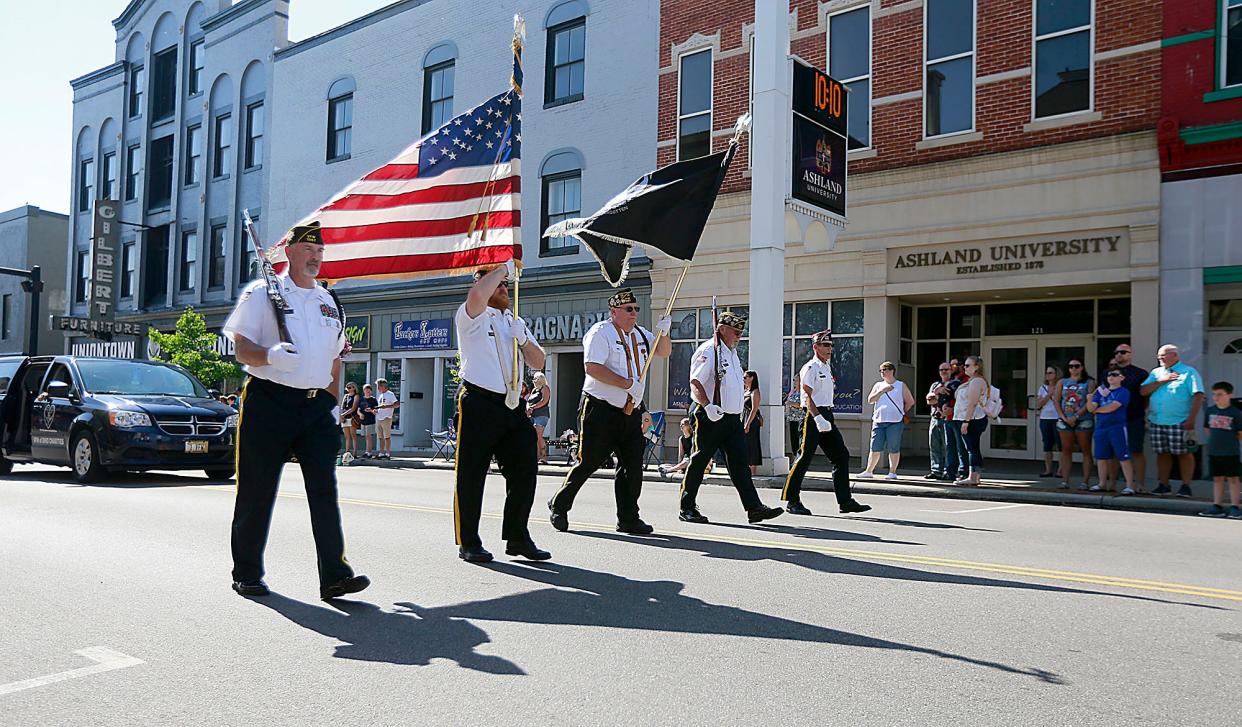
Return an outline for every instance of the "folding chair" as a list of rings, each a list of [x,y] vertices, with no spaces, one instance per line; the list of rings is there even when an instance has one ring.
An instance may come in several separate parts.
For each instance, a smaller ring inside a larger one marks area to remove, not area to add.
[[[455,453],[455,447],[456,433],[452,423],[450,422],[447,429],[442,432],[434,432],[429,429],[426,430],[430,437],[435,450],[432,460],[441,457],[446,461],[452,462],[453,460],[448,453]]]
[[[643,469],[646,470],[653,460],[658,465],[663,464],[662,455],[664,434],[666,422],[665,412],[651,412],[652,420],[652,426],[649,431],[643,433],[647,439],[645,447]]]

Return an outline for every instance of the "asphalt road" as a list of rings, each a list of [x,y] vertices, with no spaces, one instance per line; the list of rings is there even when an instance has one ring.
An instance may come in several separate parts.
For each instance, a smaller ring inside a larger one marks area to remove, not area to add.
[[[340,472],[349,560],[375,583],[356,600],[321,603],[299,472],[287,467],[267,555],[271,597],[247,600],[230,591],[228,540],[233,484],[171,474],[131,475],[102,486],[78,487],[64,470],[22,468],[0,482],[0,552],[6,576],[0,647],[0,725],[244,724],[443,725],[960,725],[1221,725],[1237,720],[1242,659],[1242,522],[1156,514],[904,497],[860,496],[876,508],[864,516],[837,516],[829,493],[807,493],[815,517],[784,516],[764,526],[749,526],[731,488],[705,486],[699,503],[713,525],[692,525],[676,521],[676,484],[646,483],[642,504],[656,536],[614,534],[612,492],[608,482],[590,481],[572,513],[570,534],[550,528],[543,505],[558,483],[542,478],[531,532],[555,557],[541,566],[500,558],[488,567],[462,564],[452,543],[452,473],[357,467]],[[485,506],[484,541],[498,555],[502,482],[493,475]]]

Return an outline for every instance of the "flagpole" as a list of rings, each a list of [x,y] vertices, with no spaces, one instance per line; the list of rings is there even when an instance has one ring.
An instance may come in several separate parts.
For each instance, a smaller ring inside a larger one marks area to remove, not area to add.
[[[689,265],[682,268],[682,270],[675,284],[672,294],[666,307],[664,315],[667,316],[671,315],[672,310],[680,289],[689,269]],[[649,369],[652,362],[652,357],[649,352],[640,375],[640,381],[645,381]],[[655,347],[659,344],[663,331],[658,331],[652,347],[653,351]]]
[[[510,81],[513,92],[521,99],[523,95],[522,85],[523,81],[522,58],[525,36],[525,20],[519,13],[514,15],[514,33],[512,41],[513,59],[513,70]],[[506,395],[506,406],[513,410],[518,405],[520,397],[519,381],[520,377],[520,348],[515,337],[513,344],[511,382]],[[521,265],[520,260],[514,259],[513,300],[512,313],[516,319],[519,315],[519,304]],[[486,237],[491,212],[490,208],[484,218],[483,236]],[[511,133],[512,123],[507,121],[506,126],[506,136]],[[489,179],[489,194],[494,180]],[[497,157],[499,160],[500,150]]]

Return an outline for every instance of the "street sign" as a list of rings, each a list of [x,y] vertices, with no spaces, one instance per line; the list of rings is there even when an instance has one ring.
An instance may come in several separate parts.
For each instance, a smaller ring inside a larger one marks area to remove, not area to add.
[[[93,319],[111,322],[114,318],[114,272],[119,243],[118,202],[113,200],[96,199],[94,205],[88,315]]]
[[[842,226],[846,219],[848,103],[846,86],[794,56],[792,78],[792,123],[791,154],[792,170],[788,195],[794,209],[821,220],[831,220]]]

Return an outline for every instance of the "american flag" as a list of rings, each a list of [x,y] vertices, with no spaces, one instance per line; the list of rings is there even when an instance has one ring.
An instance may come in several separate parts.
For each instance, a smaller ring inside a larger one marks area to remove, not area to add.
[[[483,266],[520,258],[520,166],[521,126],[520,85],[510,89],[464,112],[412,144],[391,161],[359,179],[298,224],[320,223],[325,249],[320,278],[330,280],[353,278],[409,278],[469,272]],[[275,249],[272,262],[284,262],[283,247]]]

